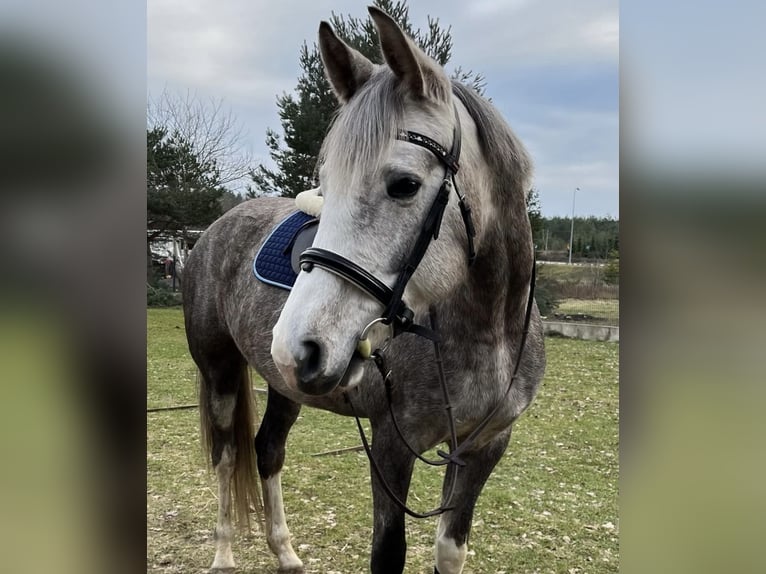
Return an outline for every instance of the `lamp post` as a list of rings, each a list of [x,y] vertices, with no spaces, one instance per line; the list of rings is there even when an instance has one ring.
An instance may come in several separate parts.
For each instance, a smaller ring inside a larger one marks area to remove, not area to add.
[[[575,206],[576,192],[579,191],[579,187],[576,187],[573,193],[573,201],[572,214],[570,234],[569,251],[569,258],[568,262],[571,266],[572,262],[573,240],[574,216],[575,210]]]

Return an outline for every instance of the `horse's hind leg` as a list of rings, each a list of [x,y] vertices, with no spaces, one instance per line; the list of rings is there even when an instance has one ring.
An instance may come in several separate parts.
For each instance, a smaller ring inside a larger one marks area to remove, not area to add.
[[[303,572],[303,564],[293,550],[290,539],[290,534],[286,521],[283,502],[281,483],[281,472],[285,456],[285,444],[290,429],[298,417],[301,406],[280,394],[269,387],[268,403],[255,442],[256,453],[264,500],[264,508],[266,531],[268,544],[273,553],[277,556],[279,564],[279,572]]]
[[[232,524],[232,514],[235,510],[241,522],[249,525],[249,512],[251,504],[258,507],[260,503],[257,487],[254,450],[252,446],[253,426],[252,396],[247,364],[231,341],[223,341],[216,349],[214,355],[195,358],[200,370],[200,409],[203,440],[208,451],[218,480],[219,505],[215,533],[216,554],[211,569],[215,571],[231,571],[235,567],[231,546],[234,532]]]
[[[223,571],[233,569],[235,565],[232,551],[233,529],[231,517],[231,480],[234,469],[234,463],[230,447],[225,438],[221,436],[221,440],[215,441],[221,446],[218,457],[214,457],[213,463],[218,482],[218,507],[217,520],[214,534],[216,551],[211,569]]]
[[[473,517],[474,507],[486,481],[503,454],[510,438],[510,428],[502,436],[498,437],[478,451],[463,456],[467,466],[460,467],[456,481],[455,490],[451,503],[453,509],[441,515],[438,525],[435,548],[435,557],[436,561],[435,574],[460,574],[463,570],[467,555],[467,544]],[[447,491],[450,475],[455,470],[451,466],[445,479],[443,496],[447,496]]]

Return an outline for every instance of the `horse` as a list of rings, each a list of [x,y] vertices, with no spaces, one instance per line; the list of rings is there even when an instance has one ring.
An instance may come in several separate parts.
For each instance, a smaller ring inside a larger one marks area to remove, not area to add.
[[[369,447],[374,514],[370,564],[372,574],[402,573],[406,556],[405,523],[407,494],[416,457],[447,441],[452,451],[437,459],[446,465],[441,508],[426,515],[439,514],[435,543],[435,573],[457,574],[463,571],[474,508],[485,483],[508,446],[514,422],[533,401],[546,366],[542,323],[533,296],[534,253],[525,199],[533,167],[526,150],[493,105],[471,89],[449,79],[442,67],[425,54],[383,10],[368,8],[378,33],[384,63],[376,65],[338,38],[327,21],[319,24],[319,47],[327,78],[340,107],[323,143],[319,161],[319,188],[323,202],[313,245],[300,255],[300,271],[290,292],[255,280],[252,270],[253,257],[273,226],[296,210],[292,199],[263,197],[244,202],[215,221],[198,240],[186,263],[183,291],[185,323],[190,353],[198,368],[202,435],[218,480],[219,500],[212,571],[234,569],[232,546],[234,514],[245,520],[261,495],[266,538],[282,572],[303,572],[303,565],[293,548],[283,506],[281,480],[286,438],[303,405],[369,419],[373,440]],[[268,383],[267,405],[255,437],[249,366]]]

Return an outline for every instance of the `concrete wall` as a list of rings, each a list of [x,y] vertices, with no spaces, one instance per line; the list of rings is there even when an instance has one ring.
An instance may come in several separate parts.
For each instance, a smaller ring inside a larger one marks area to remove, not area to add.
[[[578,323],[561,322],[551,321],[543,321],[545,335],[551,334],[580,339],[602,341],[619,342],[619,327]]]

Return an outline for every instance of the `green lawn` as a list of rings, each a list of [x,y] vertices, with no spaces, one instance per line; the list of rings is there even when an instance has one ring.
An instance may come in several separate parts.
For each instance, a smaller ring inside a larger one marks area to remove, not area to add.
[[[547,339],[548,372],[536,402],[517,424],[509,449],[488,482],[477,505],[465,574],[540,573],[602,573],[618,571],[618,345],[565,339]],[[283,482],[286,510],[295,548],[310,574],[354,574],[367,571],[371,533],[371,500],[368,464],[362,452],[316,458],[312,453],[360,444],[352,420],[305,407],[290,436]],[[216,509],[216,484],[200,452],[197,410],[149,412],[147,444],[147,507],[148,571],[168,573],[206,572],[214,554],[212,535]],[[195,369],[186,348],[180,309],[152,309],[148,311],[148,407],[195,403]],[[436,519],[408,520],[408,573],[431,573]],[[276,572],[276,562],[259,532],[238,538],[234,550],[239,572],[263,574]],[[441,472],[417,467],[409,500],[415,508],[424,509],[437,506]]]
[[[572,265],[553,263],[538,262],[537,272],[540,279],[549,279],[564,282],[576,283],[584,281],[589,282],[593,280],[594,276],[603,277],[604,267],[600,267],[595,265]]]

